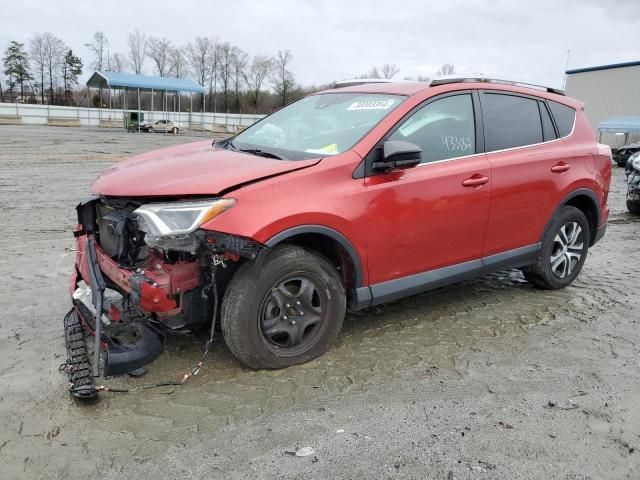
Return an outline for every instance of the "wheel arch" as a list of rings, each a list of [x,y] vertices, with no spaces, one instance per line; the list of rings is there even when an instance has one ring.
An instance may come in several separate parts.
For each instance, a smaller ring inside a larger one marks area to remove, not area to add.
[[[350,290],[359,288],[364,285],[364,275],[361,258],[355,247],[343,234],[332,228],[321,225],[299,225],[285,230],[273,236],[264,243],[267,247],[272,248],[281,243],[295,244],[318,252],[328,258],[340,271],[346,288]]]
[[[590,245],[593,245],[599,227],[600,215],[600,208],[597,195],[591,189],[585,188],[579,188],[566,195],[560,203],[547,223],[544,231],[546,231],[553,218],[559,209],[565,206],[572,206],[582,211],[585,215],[589,224],[590,230]]]

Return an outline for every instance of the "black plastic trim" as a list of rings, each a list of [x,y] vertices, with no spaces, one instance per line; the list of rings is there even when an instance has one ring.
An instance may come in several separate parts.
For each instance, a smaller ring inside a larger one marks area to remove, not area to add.
[[[122,375],[145,366],[154,361],[163,351],[164,335],[155,328],[143,322],[140,326],[140,339],[134,344],[126,344],[110,347],[105,351],[105,367],[104,376]]]
[[[538,243],[482,258],[438,269],[420,273],[376,284],[371,286],[371,305],[375,305],[442,287],[457,282],[474,278],[486,274],[506,269],[523,267],[532,263],[542,244]]]
[[[601,240],[604,236],[606,232],[607,226],[607,224],[604,225],[597,229],[595,237],[592,242],[592,246],[594,245]]]
[[[572,192],[563,198],[545,226],[541,238],[547,230],[557,211],[568,203],[572,199],[579,196],[586,196],[590,198],[592,205],[596,210],[596,223],[595,228],[596,232],[600,229],[601,225],[600,224],[601,212],[597,195],[591,190],[587,188],[581,188]],[[597,237],[597,233],[595,237],[591,239],[590,246],[593,246]]]
[[[363,277],[362,264],[358,252],[350,241],[341,233],[329,227],[318,225],[301,225],[283,231],[270,238],[265,244],[267,247],[271,248],[291,237],[302,234],[307,234],[312,233],[326,235],[339,243],[345,250],[349,256],[354,266],[354,280],[356,289],[363,286]]]

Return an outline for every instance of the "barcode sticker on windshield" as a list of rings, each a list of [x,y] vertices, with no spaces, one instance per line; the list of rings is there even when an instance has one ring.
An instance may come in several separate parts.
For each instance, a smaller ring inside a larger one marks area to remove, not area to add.
[[[394,104],[394,100],[376,100],[356,102],[352,103],[346,110],[385,110],[390,108]]]

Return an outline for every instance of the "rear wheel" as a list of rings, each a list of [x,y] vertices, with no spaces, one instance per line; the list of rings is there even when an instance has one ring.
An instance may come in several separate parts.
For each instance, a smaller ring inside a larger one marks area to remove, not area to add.
[[[245,263],[232,278],[224,298],[221,311],[221,322],[224,338],[230,350],[243,364],[256,369],[276,369],[306,362],[325,353],[337,336],[343,323],[346,307],[345,291],[335,268],[326,258],[312,251],[295,246],[284,245],[271,251],[257,272],[253,263]]]
[[[582,211],[572,206],[563,206],[554,216],[543,238],[541,250],[537,254],[535,262],[524,274],[526,279],[537,287],[545,289],[560,289],[572,283],[578,275],[586,259],[588,248],[590,244],[590,232],[588,220]]]
[[[175,135],[179,132],[178,131],[177,127],[173,127],[171,131],[172,134]]]

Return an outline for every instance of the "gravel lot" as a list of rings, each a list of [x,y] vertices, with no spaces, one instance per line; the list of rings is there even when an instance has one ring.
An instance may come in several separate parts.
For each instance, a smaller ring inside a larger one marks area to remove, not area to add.
[[[66,392],[66,377],[56,370],[65,358],[61,320],[69,305],[66,288],[73,261],[71,232],[76,220],[74,208],[101,169],[130,154],[201,138],[70,128],[1,126],[0,135],[1,277],[4,285],[0,297],[0,472],[1,479],[150,478],[274,478],[597,479],[640,478],[640,332],[639,328],[640,220],[624,213],[624,173],[616,167],[610,200],[613,212],[607,235],[592,251],[576,284],[562,291],[546,292],[533,289],[517,271],[504,272],[411,298],[346,319],[344,330],[330,353],[308,364],[276,372],[246,370],[233,358],[219,338],[201,373],[182,387],[168,387],[126,394],[103,394],[100,401],[87,405],[74,402]],[[143,378],[107,380],[110,385],[136,385],[179,378],[199,357],[205,338],[170,338],[166,351]],[[315,451],[305,458],[294,454],[304,446]]]

